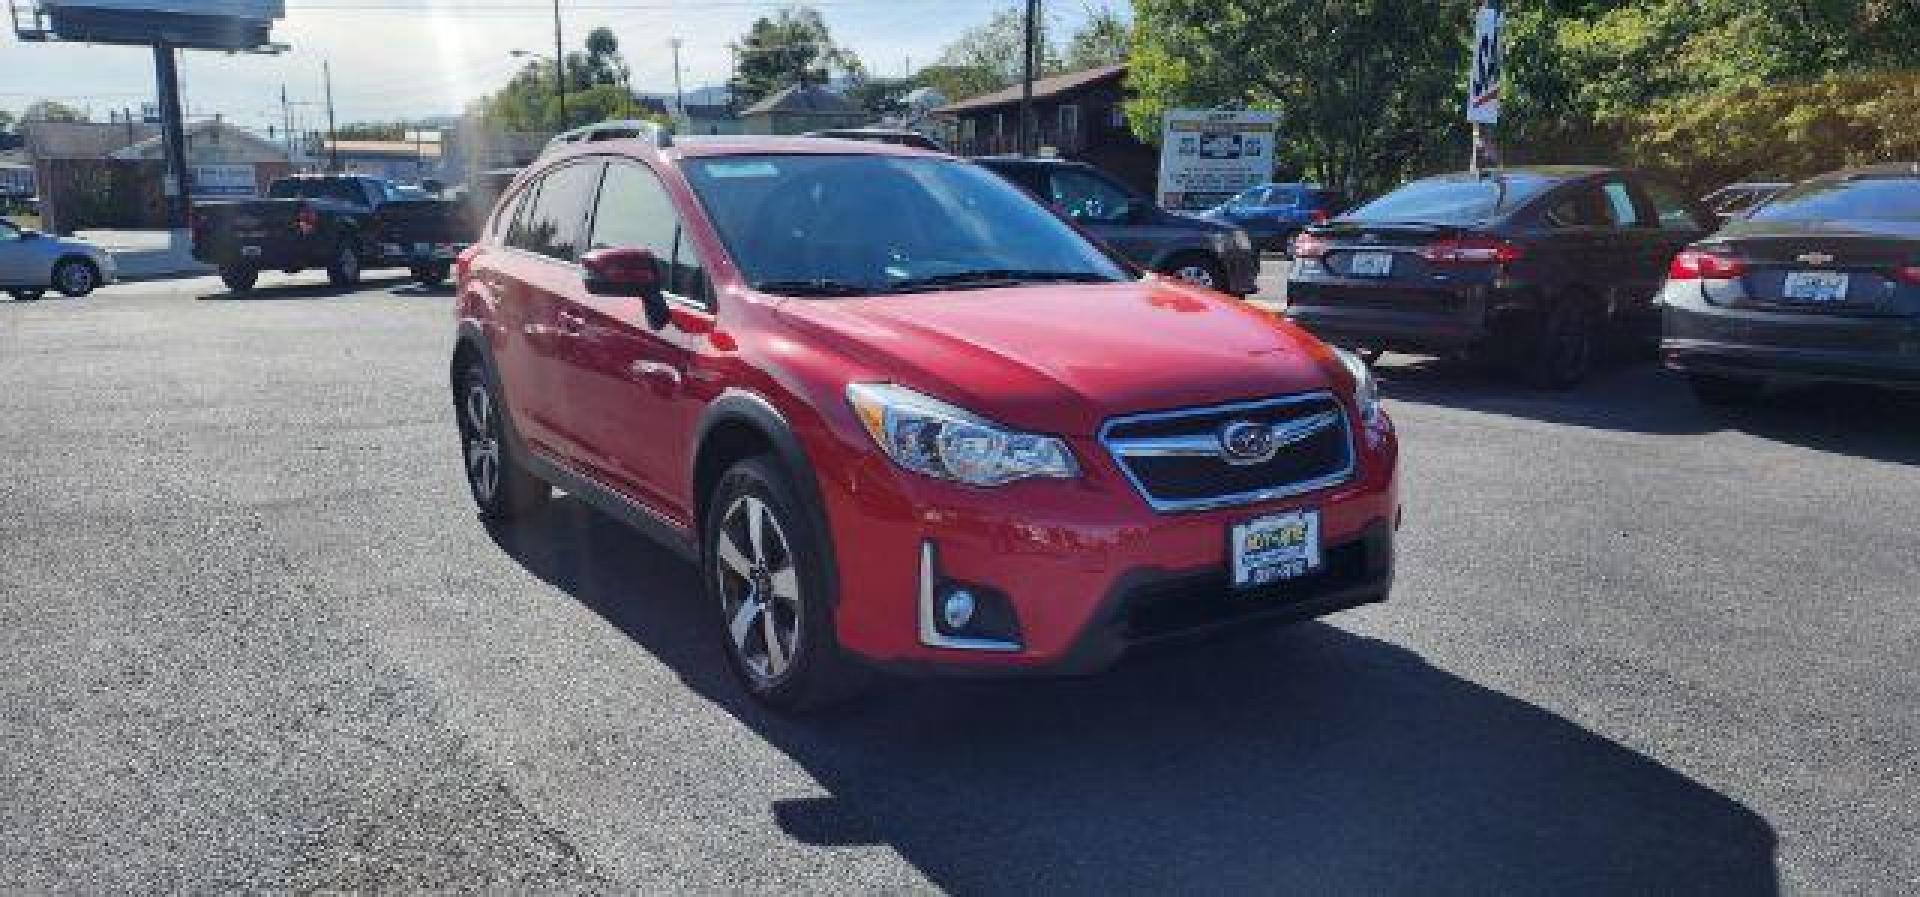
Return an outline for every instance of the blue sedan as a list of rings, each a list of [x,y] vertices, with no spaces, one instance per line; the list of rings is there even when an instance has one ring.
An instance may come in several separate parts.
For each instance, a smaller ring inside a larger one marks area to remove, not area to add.
[[[1249,232],[1258,247],[1264,250],[1285,250],[1292,237],[1309,224],[1324,222],[1344,209],[1344,198],[1336,192],[1310,184],[1288,183],[1270,183],[1250,188],[1227,202],[1204,213],[1205,217],[1240,226]]]

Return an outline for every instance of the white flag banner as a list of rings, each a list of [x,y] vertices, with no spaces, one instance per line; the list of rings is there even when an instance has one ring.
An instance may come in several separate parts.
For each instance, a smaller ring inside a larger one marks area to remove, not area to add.
[[[1502,78],[1501,30],[1503,17],[1496,3],[1489,2],[1480,9],[1476,17],[1476,35],[1466,114],[1467,122],[1478,124],[1491,124],[1498,122],[1500,107],[1500,85]]]

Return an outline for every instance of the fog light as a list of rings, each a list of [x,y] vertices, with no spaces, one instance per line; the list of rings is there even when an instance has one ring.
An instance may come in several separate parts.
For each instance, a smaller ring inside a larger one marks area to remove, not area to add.
[[[975,611],[976,603],[973,594],[963,589],[956,589],[946,596],[942,605],[943,620],[949,630],[964,630],[972,620]]]

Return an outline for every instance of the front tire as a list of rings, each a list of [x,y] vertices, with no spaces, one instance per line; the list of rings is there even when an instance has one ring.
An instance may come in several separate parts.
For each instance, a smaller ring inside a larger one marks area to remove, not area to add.
[[[52,282],[55,289],[70,298],[81,298],[90,294],[100,283],[100,274],[98,268],[89,260],[70,258],[58,263],[52,271]]]
[[[470,493],[483,519],[505,521],[522,518],[542,509],[551,497],[551,487],[523,467],[507,434],[504,405],[499,402],[499,392],[484,364],[474,361],[467,366],[456,384],[455,400],[463,451],[462,456]]]
[[[1688,377],[1689,384],[1696,398],[1701,404],[1713,406],[1734,406],[1748,403],[1759,397],[1765,387],[1764,380],[1692,372]]]
[[[251,292],[257,283],[259,272],[255,269],[242,266],[234,266],[221,269],[219,273],[220,278],[224,285],[234,294],[245,294]]]
[[[866,682],[866,672],[847,658],[838,645],[834,624],[828,537],[815,526],[816,517],[805,513],[786,472],[768,458],[753,458],[735,464],[721,476],[706,508],[701,569],[730,668],[755,699],[785,713],[813,710],[854,697]]]
[[[329,280],[332,285],[338,287],[349,287],[359,285],[361,278],[361,264],[352,239],[344,236],[336,247],[332,260],[328,263],[327,270]]]

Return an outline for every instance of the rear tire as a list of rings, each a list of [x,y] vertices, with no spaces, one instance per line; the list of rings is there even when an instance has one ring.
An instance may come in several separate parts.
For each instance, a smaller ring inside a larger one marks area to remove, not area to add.
[[[1718,406],[1734,406],[1748,403],[1759,397],[1765,387],[1764,380],[1699,373],[1692,373],[1687,375],[1690,386],[1697,400],[1703,405]]]
[[[234,294],[245,294],[251,292],[257,283],[259,272],[255,269],[236,266],[221,269],[219,275],[224,285]]]
[[[484,364],[474,361],[466,366],[455,386],[455,409],[462,442],[462,458],[470,493],[483,519],[505,521],[526,517],[544,507],[551,497],[552,488],[525,468],[507,434],[506,408],[499,400],[500,393]]]
[[[84,259],[70,258],[57,263],[52,272],[52,283],[55,289],[70,298],[81,298],[90,294],[99,284],[101,279],[99,270],[92,262]]]
[[[351,287],[359,284],[361,279],[361,264],[351,237],[343,237],[337,245],[332,258],[327,267],[328,278],[332,285],[338,287]]]
[[[434,264],[412,267],[411,272],[413,280],[423,287],[438,287],[444,283],[449,273],[447,265],[441,264]]]
[[[1579,294],[1564,294],[1549,299],[1527,358],[1526,371],[1529,381],[1541,388],[1563,390],[1576,386],[1588,378],[1593,369],[1597,323],[1594,306]]]
[[[719,478],[704,514],[701,568],[719,636],[733,673],[755,699],[781,712],[808,712],[855,697],[871,679],[869,673],[846,656],[837,642],[833,610],[836,600],[831,582],[828,535],[816,527],[817,515],[806,513],[784,469],[767,457],[738,461]]]

